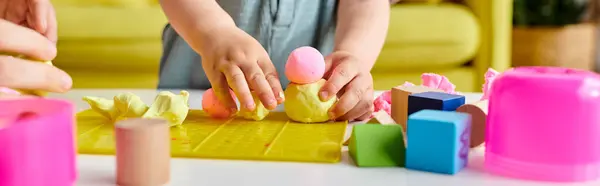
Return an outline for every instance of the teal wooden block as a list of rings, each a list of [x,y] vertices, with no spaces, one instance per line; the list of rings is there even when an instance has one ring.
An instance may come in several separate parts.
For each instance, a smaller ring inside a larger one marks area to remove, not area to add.
[[[463,113],[447,111],[433,110],[421,110],[409,116],[408,123],[409,130],[407,136],[408,148],[406,154],[406,168],[437,173],[451,174],[455,174],[467,166],[470,143],[471,121],[471,115]]]
[[[400,125],[361,124],[363,125],[354,125],[351,137],[349,143],[349,153],[357,166],[362,167],[404,167],[405,163],[405,156],[406,146],[405,146],[403,130]]]

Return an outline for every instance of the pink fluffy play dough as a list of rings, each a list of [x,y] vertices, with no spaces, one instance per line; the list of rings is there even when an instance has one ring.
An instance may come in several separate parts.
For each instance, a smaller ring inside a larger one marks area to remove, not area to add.
[[[381,95],[376,98],[373,103],[374,103],[374,109],[375,107],[374,113],[379,111],[382,110],[389,114],[391,114],[391,91],[384,91]]]
[[[452,94],[460,94],[455,91],[456,86],[449,81],[449,79],[444,76],[438,74],[430,73],[425,73],[421,75],[422,82],[422,86],[443,90],[447,93]],[[391,91],[385,91],[373,101],[374,107],[375,112],[382,110],[386,112],[391,115]],[[401,86],[417,86],[410,82],[406,82]]]
[[[491,87],[496,77],[499,73],[493,69],[489,68],[487,72],[486,72],[484,76],[485,80],[485,83],[482,88],[483,95],[481,99],[482,100],[488,100],[490,95]]]
[[[324,59],[321,53],[317,49],[310,47],[306,46],[298,48],[291,52],[285,67],[285,74],[290,81],[297,84],[306,84],[313,83],[321,79],[325,72],[325,64]]]
[[[455,91],[456,86],[450,82],[448,78],[444,76],[438,74],[430,73],[423,73],[421,77],[423,86],[434,88],[444,91],[447,93],[452,94],[458,94]]]
[[[235,113],[230,110],[223,104],[219,101],[212,88],[207,90],[206,90],[204,94],[203,93],[202,104],[202,109],[210,116],[214,118],[226,118],[230,117]],[[234,92],[230,90],[230,93],[235,100],[234,93]]]

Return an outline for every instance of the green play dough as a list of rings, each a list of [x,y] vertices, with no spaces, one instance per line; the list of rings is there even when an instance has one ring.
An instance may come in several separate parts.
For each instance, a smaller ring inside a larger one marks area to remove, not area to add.
[[[266,108],[264,106],[258,97],[253,93],[252,95],[253,95],[254,102],[256,106],[254,110],[251,111],[246,109],[241,109],[239,113],[242,117],[246,119],[258,121],[262,120],[268,115],[270,111]]]
[[[320,89],[326,81],[322,79],[314,83],[300,85],[298,84],[290,83],[284,92],[285,96],[285,100],[284,106],[285,112],[290,119],[299,122],[309,123],[318,122],[324,122],[329,120],[328,111],[333,106],[337,99],[335,96],[330,99],[326,101],[321,101],[319,98],[318,93]]]

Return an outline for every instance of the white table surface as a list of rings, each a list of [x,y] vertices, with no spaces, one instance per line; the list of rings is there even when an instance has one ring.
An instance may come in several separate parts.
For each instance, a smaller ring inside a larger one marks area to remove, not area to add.
[[[342,163],[331,164],[297,163],[275,162],[243,161],[196,159],[189,159],[173,158],[171,162],[171,180],[170,185],[175,186],[276,186],[392,186],[534,186],[565,185],[600,186],[600,181],[574,184],[565,184],[517,180],[491,175],[483,171],[483,148],[478,148],[471,151],[468,167],[454,176],[409,170],[402,168],[359,168],[354,165],[346,152],[342,153]],[[100,186],[115,185],[115,160],[114,156],[79,155],[77,160],[79,175],[77,186]],[[152,102],[157,92],[156,90],[106,89],[78,89],[65,94],[52,94],[48,97],[68,99],[74,102],[78,110],[83,110],[90,107],[80,99],[84,96],[96,96],[110,98],[119,93],[130,92],[140,96],[142,100],[148,104]],[[189,91],[191,95],[189,100],[191,108],[201,109],[201,91]],[[469,103],[480,98],[480,94],[471,93],[466,95]]]

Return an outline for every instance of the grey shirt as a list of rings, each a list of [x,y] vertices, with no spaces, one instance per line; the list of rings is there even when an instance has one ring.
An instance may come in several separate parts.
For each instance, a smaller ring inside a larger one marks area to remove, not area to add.
[[[233,19],[238,27],[257,39],[268,53],[280,76],[281,83],[284,88],[289,82],[283,74],[288,55],[295,49],[302,46],[311,46],[316,48],[326,55],[331,53],[333,49],[336,16],[337,0],[216,0],[221,6]],[[162,38],[163,46],[163,55],[160,62],[160,76],[158,88],[193,89],[207,89],[211,87],[201,66],[201,57],[194,51],[189,46],[175,31],[171,26],[167,25],[164,30]]]

